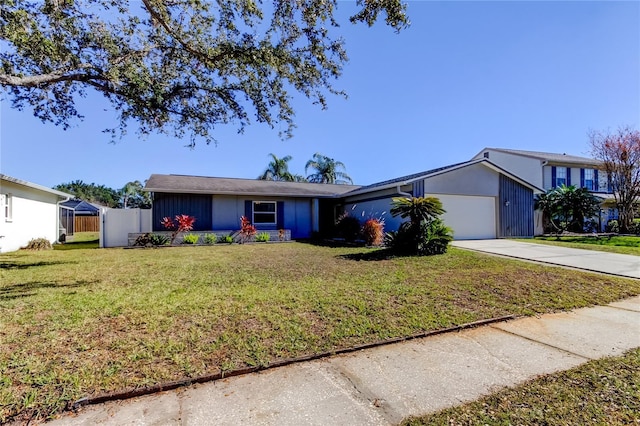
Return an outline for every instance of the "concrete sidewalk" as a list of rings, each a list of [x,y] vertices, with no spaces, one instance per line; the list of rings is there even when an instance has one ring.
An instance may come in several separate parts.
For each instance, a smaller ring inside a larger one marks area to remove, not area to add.
[[[505,239],[494,239],[492,240],[461,240],[452,242],[453,246],[487,253],[546,263],[632,278],[640,278],[640,256],[611,253],[601,251],[577,249],[557,246],[516,241]]]
[[[571,312],[531,317],[374,348],[315,361],[301,363],[149,396],[84,408],[77,415],[69,414],[49,424],[56,425],[380,425],[396,424],[408,416],[425,414],[473,400],[507,386],[513,386],[539,375],[572,368],[589,360],[611,355],[619,355],[631,348],[640,347],[640,296],[606,306],[581,309]]]

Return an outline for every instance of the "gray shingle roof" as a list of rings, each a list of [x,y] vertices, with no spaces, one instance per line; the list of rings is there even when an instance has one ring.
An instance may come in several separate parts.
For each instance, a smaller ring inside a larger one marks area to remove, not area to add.
[[[318,184],[314,183],[269,181],[254,179],[246,179],[177,175],[152,174],[146,183],[145,190],[152,192],[179,193],[217,194],[232,195],[254,195],[300,197],[315,197],[320,198],[337,196],[358,188],[360,186],[350,185]]]
[[[489,150],[525,156],[556,163],[565,163],[589,165],[600,165],[601,162],[593,158],[570,155],[563,153],[555,153],[534,151],[497,148],[486,148],[481,151]]]
[[[454,168],[469,162],[470,161],[463,162],[454,164],[425,171],[416,173],[380,182],[354,189],[354,191],[363,192],[380,187],[383,187],[397,183],[400,184],[415,179]]]

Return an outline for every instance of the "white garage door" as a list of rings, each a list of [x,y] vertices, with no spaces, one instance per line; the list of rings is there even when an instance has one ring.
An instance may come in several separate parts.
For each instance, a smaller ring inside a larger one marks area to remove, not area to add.
[[[458,240],[473,239],[491,239],[496,238],[496,224],[495,197],[453,195],[431,194],[427,194],[424,196],[433,196],[440,199],[446,212],[442,217],[446,225],[450,227],[454,230],[454,239]]]

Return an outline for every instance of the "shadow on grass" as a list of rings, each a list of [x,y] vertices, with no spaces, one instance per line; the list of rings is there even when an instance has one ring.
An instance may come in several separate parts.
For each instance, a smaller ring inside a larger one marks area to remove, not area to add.
[[[378,261],[387,260],[399,257],[399,255],[395,253],[388,249],[376,249],[361,253],[356,253],[346,254],[335,256],[338,258],[357,261]]]
[[[0,301],[5,300],[11,300],[36,295],[38,290],[50,288],[62,289],[79,288],[93,283],[93,281],[88,281],[82,280],[74,283],[62,284],[49,283],[35,282],[15,284],[0,288]]]
[[[10,261],[0,261],[0,270],[4,269],[11,270],[22,269],[26,269],[34,267],[55,265],[62,264],[67,264],[76,263],[78,262],[58,261],[45,261],[37,262],[25,263]]]

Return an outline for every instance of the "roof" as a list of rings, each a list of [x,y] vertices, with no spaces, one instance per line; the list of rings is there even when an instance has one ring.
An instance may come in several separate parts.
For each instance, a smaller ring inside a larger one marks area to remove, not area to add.
[[[27,187],[56,195],[64,199],[67,199],[73,197],[73,195],[46,187],[44,186],[26,181],[9,176],[8,175],[0,174],[0,180],[2,180]]]
[[[555,153],[534,151],[497,148],[485,148],[476,155],[476,157],[485,151],[490,150],[533,158],[554,163],[563,163],[587,165],[592,165],[596,166],[601,164],[601,162],[593,158],[571,155],[564,153]]]
[[[413,174],[408,175],[359,188],[352,191],[344,195],[351,196],[386,189],[412,184],[414,181],[421,180],[466,167],[477,164],[481,164],[494,170],[531,189],[535,192],[545,192],[539,188],[498,166],[489,160],[482,158],[468,161]]]
[[[336,197],[360,187],[352,185],[322,184],[314,183],[272,181],[253,179],[225,178],[181,175],[174,175],[152,174],[146,183],[144,190],[150,192],[235,195],[251,195],[274,196],[301,197],[327,198]]]
[[[86,201],[75,199],[76,200],[71,200],[61,203],[63,206],[71,208],[76,212],[89,212],[93,213],[99,211],[99,207],[93,204]]]

